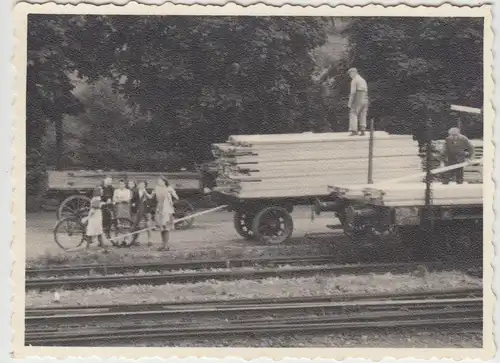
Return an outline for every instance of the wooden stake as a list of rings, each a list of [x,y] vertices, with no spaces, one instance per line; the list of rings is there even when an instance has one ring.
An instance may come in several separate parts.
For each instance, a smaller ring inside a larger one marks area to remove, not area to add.
[[[368,184],[373,184],[373,156],[374,136],[374,122],[373,117],[370,121],[370,129],[369,144],[368,165]]]

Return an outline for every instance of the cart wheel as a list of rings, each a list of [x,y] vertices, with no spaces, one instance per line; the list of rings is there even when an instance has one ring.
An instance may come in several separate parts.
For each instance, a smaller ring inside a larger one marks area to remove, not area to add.
[[[235,211],[233,220],[235,229],[236,229],[237,233],[246,239],[252,239],[255,237],[252,228],[252,221],[254,217],[253,213],[239,211]]]
[[[83,210],[90,210],[90,205],[91,199],[84,195],[74,195],[69,197],[68,197],[62,201],[57,211],[57,219],[61,219],[67,217],[73,216],[79,212]]]
[[[174,218],[177,219],[182,218],[194,213],[195,211],[194,207],[188,202],[184,200],[179,200],[174,203],[174,210],[175,208]],[[175,228],[181,230],[190,228],[194,222],[194,217],[186,220],[179,222],[175,224]]]
[[[73,249],[80,246],[84,243],[85,239],[85,227],[78,218],[72,217],[66,217],[58,221],[53,231],[54,235],[54,239],[58,246],[65,250]]]
[[[268,207],[257,213],[252,222],[252,230],[256,238],[261,241],[270,244],[278,244],[284,242],[291,236],[293,229],[293,220],[287,210],[281,207],[274,206],[272,207]]]
[[[130,219],[126,218],[117,218],[112,221],[110,233],[110,237],[113,238],[119,237],[119,236],[131,233],[133,228],[133,223]],[[119,247],[120,246],[130,246],[133,239],[133,235],[125,237],[115,239],[111,241],[112,245]]]

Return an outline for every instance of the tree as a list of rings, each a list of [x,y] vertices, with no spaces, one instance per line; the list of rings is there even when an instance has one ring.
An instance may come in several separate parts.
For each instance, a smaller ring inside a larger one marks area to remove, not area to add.
[[[450,123],[449,108],[450,103],[464,104],[474,107],[482,107],[482,88],[483,23],[481,18],[358,18],[353,21],[345,31],[350,39],[353,55],[353,63],[368,80],[370,89],[371,114],[386,121],[384,126],[389,132],[402,133],[413,132],[421,140],[425,114],[438,119],[438,131],[435,136],[441,136]]]
[[[125,82],[116,84],[130,102],[151,115],[151,124],[146,131],[148,138],[158,151],[173,150],[184,153],[190,161],[200,161],[210,157],[210,143],[224,141],[229,134],[240,133],[272,133],[302,131],[310,126],[308,120],[309,101],[308,89],[313,83],[311,77],[315,64],[309,52],[325,41],[324,20],[315,18],[217,17],[122,17],[109,18],[120,44],[115,70],[116,78]]]
[[[40,128],[33,135],[38,140],[48,124],[55,123],[56,155],[66,155],[55,163],[59,166],[76,165],[92,167],[132,167],[127,156],[133,149],[135,158],[141,155],[141,166],[150,165],[147,160],[154,160],[154,165],[180,165],[179,157],[184,154],[185,164],[210,158],[210,143],[224,140],[230,133],[257,133],[290,132],[324,128],[314,83],[311,78],[315,65],[311,51],[326,40],[326,20],[309,18],[217,17],[48,16],[30,18],[31,41],[29,47],[35,67],[34,76],[47,75],[41,82],[30,78],[29,85],[40,84],[49,91],[58,90],[64,98],[59,98],[56,106],[78,105],[84,108],[61,108],[57,114],[53,113],[56,101],[43,93],[39,103],[46,108],[28,122]],[[63,133],[73,141],[86,146],[71,150],[71,156],[62,144],[62,121],[70,122],[86,131],[85,135],[71,135],[71,129]],[[127,99],[128,105],[123,106],[123,100],[106,87],[103,97],[96,96],[103,84],[95,81],[106,77],[114,80],[114,88]],[[76,76],[92,86],[86,93],[75,96],[71,76]],[[96,141],[106,148],[107,162],[99,158]],[[36,111],[35,102],[30,98],[29,109]],[[142,120],[131,125],[131,117]],[[135,114],[123,114],[127,107]],[[160,163],[161,158],[174,161]],[[78,116],[70,115],[84,111]]]

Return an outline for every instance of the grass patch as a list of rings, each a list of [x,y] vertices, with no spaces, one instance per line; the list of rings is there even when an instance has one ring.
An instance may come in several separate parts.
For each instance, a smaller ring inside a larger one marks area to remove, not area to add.
[[[156,246],[149,248],[143,246],[128,248],[110,248],[108,253],[104,253],[95,247],[89,251],[67,252],[62,251],[58,254],[48,253],[36,258],[28,258],[26,261],[26,267],[51,267],[65,265],[98,264],[125,264],[147,262],[151,263],[156,262],[204,260],[237,259],[242,258],[260,258],[286,256],[293,256],[297,255],[306,256],[325,254],[331,254],[332,248],[327,244],[317,245],[303,244],[305,245],[277,246],[239,246],[175,250],[163,252],[156,251]]]

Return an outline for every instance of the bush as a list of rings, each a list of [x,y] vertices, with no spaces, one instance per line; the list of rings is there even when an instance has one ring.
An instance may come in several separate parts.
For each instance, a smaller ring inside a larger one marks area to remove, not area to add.
[[[47,174],[45,161],[41,154],[38,150],[28,150],[26,158],[26,212],[32,212],[40,210],[44,195],[47,189]]]

